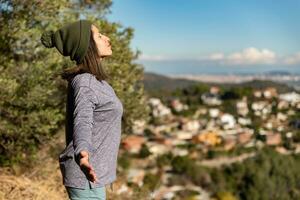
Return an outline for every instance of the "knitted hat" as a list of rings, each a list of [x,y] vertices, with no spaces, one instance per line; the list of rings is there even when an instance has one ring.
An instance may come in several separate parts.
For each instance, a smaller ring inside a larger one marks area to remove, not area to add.
[[[51,30],[52,31],[47,31],[43,33],[41,37],[41,41],[44,46],[48,48],[52,48],[55,46],[60,53],[64,56],[70,56],[70,60],[75,60],[77,64],[82,63],[84,57],[87,51],[89,44],[90,40],[91,28],[92,23],[87,20],[78,20],[78,21],[68,24],[59,29],[55,32]]]

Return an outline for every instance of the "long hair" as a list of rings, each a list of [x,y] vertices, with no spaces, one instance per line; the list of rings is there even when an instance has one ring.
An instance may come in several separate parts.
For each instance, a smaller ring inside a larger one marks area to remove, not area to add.
[[[81,64],[78,64],[74,67],[69,68],[62,70],[64,71],[60,73],[62,79],[69,81],[75,76],[78,74],[85,73],[87,72],[93,74],[99,81],[104,80],[110,78],[105,71],[100,60],[96,59],[98,58],[98,49],[95,42],[91,31],[89,46],[86,54]]]

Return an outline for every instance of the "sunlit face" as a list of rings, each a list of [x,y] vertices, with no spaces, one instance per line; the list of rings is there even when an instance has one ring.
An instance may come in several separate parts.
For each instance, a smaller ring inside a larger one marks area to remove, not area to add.
[[[110,38],[100,33],[98,28],[94,25],[92,25],[91,28],[92,34],[98,50],[98,54],[100,58],[101,58],[112,55],[112,51],[110,43]]]

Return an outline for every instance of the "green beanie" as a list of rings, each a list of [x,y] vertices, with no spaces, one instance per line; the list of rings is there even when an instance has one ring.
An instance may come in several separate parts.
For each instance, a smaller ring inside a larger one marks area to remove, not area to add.
[[[60,53],[64,56],[70,56],[71,61],[75,60],[77,64],[82,63],[84,57],[87,51],[89,44],[90,40],[91,28],[92,23],[87,20],[78,20],[78,21],[68,24],[59,29],[55,32],[51,30],[52,31],[47,31],[43,33],[41,37],[41,41],[44,46],[48,48],[52,48],[55,46]]]

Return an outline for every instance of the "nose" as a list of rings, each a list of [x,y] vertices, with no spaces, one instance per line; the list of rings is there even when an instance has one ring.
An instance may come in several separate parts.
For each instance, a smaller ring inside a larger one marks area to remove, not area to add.
[[[110,46],[111,45],[110,40],[111,39],[107,38],[107,42]]]
[[[108,42],[110,42],[110,38],[106,36],[105,37]]]

